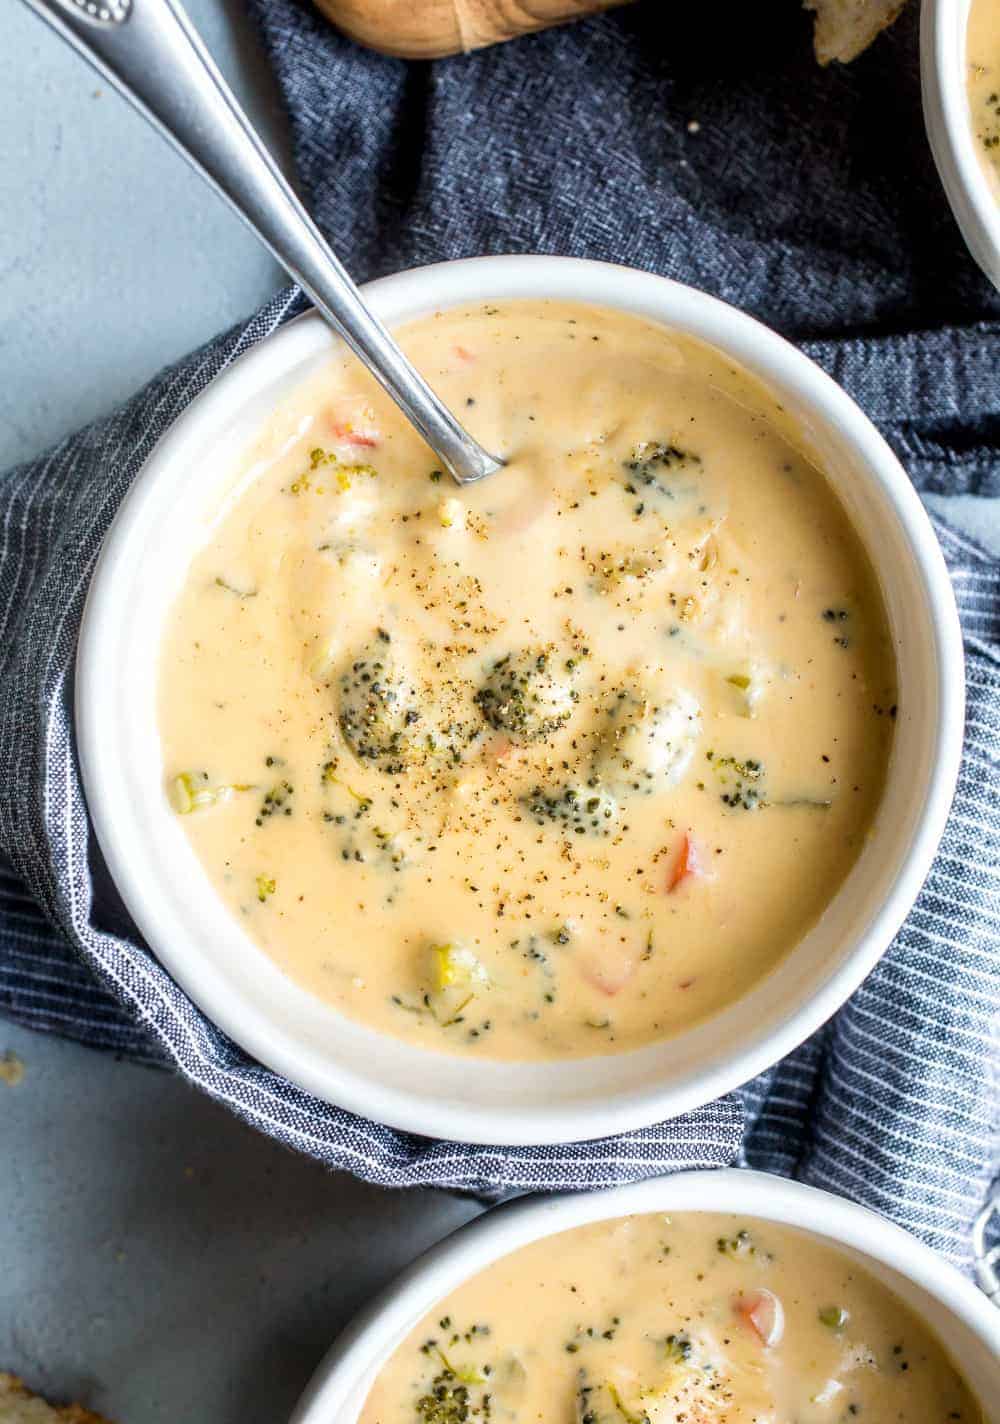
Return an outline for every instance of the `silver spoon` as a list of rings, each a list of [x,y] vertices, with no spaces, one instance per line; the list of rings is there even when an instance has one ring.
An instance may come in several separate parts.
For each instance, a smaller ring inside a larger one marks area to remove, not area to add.
[[[366,308],[360,293],[289,186],[176,0],[26,0],[27,4],[76,49],[158,129],[249,226],[391,396],[459,484],[475,482],[501,468],[504,462],[481,447],[464,429],[409,362],[386,329]]]

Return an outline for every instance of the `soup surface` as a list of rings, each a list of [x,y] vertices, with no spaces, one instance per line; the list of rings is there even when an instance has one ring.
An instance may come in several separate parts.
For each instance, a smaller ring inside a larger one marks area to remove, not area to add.
[[[507,469],[461,492],[436,469],[428,450],[353,359],[341,358],[277,412],[190,567],[162,649],[161,718],[165,782],[206,871],[254,940],[299,983],[366,1024],[436,1049],[510,1058],[577,1056],[632,1048],[680,1030],[728,1004],[766,974],[815,922],[859,854],[880,796],[895,712],[894,663],[874,575],[842,510],[795,427],[766,392],[717,352],[635,319],[586,307],[516,303],[441,313],[404,330],[403,346],[487,446],[510,455]]]
[[[967,52],[969,72],[968,89],[973,128],[983,165],[992,184],[995,195],[1000,199],[1000,0],[972,0],[968,25]]]
[[[969,1391],[930,1332],[891,1292],[847,1257],[800,1232],[767,1222],[696,1213],[644,1215],[586,1226],[522,1249],[484,1271],[434,1308],[393,1355],[373,1385],[358,1424],[507,1424],[779,1424],[839,1424],[856,1418],[878,1424],[973,1424],[983,1417]]]

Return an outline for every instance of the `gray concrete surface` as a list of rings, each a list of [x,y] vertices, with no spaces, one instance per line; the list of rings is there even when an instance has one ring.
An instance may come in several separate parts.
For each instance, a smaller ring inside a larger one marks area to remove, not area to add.
[[[25,1066],[19,1085],[0,1088],[0,1362],[52,1396],[78,1398],[122,1424],[282,1424],[325,1349],[358,1307],[417,1253],[479,1211],[471,1201],[431,1192],[389,1193],[336,1175],[262,1137],[171,1075],[0,1022],[0,1056],[14,1052]]]
[[[0,469],[28,458],[126,398],[163,366],[253,311],[284,281],[277,266],[244,227],[144,122],[38,18],[15,0],[4,0],[0,30],[4,83],[0,97],[0,452]],[[275,87],[239,0],[189,0],[187,8],[218,62],[269,141],[285,153],[284,128]]]
[[[254,1134],[171,1076],[0,1023],[0,1055],[14,1051],[26,1066],[18,1087],[0,1086],[0,1363],[56,1396],[79,1397],[124,1424],[281,1424],[316,1361],[355,1308],[418,1251],[478,1211],[474,1205],[434,1193],[387,1194],[325,1171]],[[127,396],[158,368],[254,309],[282,282],[279,272],[239,224],[157,138],[25,8],[5,0],[0,41],[5,79],[0,99],[0,468],[32,455]],[[284,140],[272,84],[237,0],[187,0],[196,23],[272,143]],[[1000,551],[1000,521],[995,504],[967,500],[935,502]]]

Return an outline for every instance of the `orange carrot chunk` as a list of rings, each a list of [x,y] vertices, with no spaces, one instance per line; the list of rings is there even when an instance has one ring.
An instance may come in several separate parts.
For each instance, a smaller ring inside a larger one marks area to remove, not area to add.
[[[352,425],[334,420],[333,427],[333,432],[336,439],[345,444],[356,447],[375,448],[380,442],[374,432],[355,429]]]
[[[764,1287],[744,1296],[738,1297],[733,1303],[735,1312],[758,1338],[762,1345],[769,1347],[777,1345],[783,1337],[785,1324],[784,1310],[780,1300],[774,1293]]]
[[[608,997],[614,997],[632,980],[636,971],[636,961],[627,955],[620,956],[612,952],[604,955],[599,959],[593,958],[585,959],[581,966],[582,977],[589,985]]]
[[[690,878],[701,874],[702,870],[695,841],[690,832],[685,832],[678,855],[668,874],[667,892],[672,893]]]

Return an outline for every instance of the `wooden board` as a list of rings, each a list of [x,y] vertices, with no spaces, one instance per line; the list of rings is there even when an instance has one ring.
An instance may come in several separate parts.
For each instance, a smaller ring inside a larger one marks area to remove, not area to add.
[[[315,0],[318,7],[339,29],[360,43],[392,56],[429,59],[466,52],[609,8],[626,0]]]

